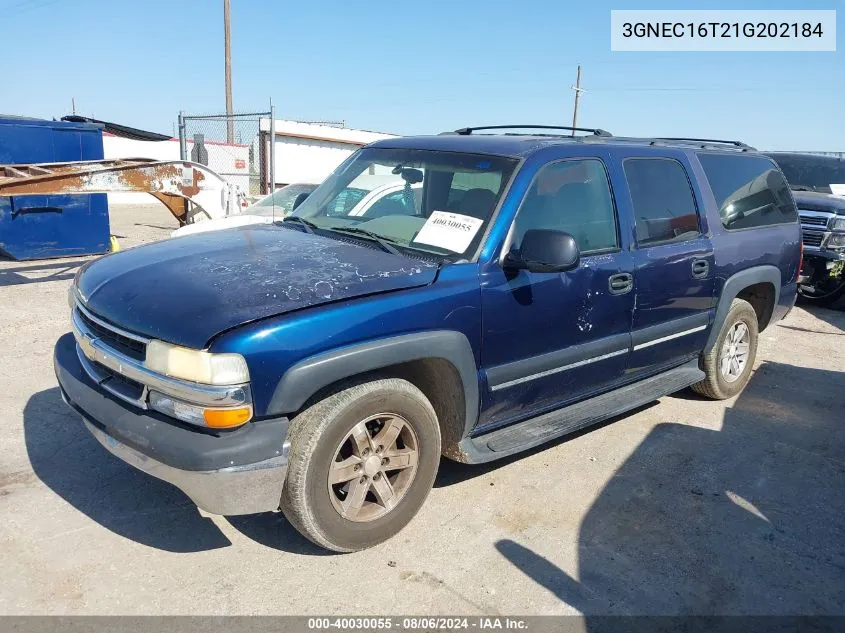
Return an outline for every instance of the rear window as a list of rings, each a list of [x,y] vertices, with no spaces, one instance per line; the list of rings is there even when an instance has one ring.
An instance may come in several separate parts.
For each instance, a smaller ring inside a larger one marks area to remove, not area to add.
[[[805,188],[824,193],[831,193],[834,185],[845,186],[845,159],[831,156],[785,154],[773,153],[769,157],[774,159],[792,188]]]
[[[699,153],[698,158],[702,165],[719,208],[722,224],[728,230],[752,228],[793,222],[797,222],[797,211],[787,183],[780,171],[772,160],[762,156],[752,156]]]
[[[625,176],[628,183],[635,217],[637,243],[641,246],[689,240],[700,235],[696,204],[686,172],[678,161],[671,159],[632,158],[624,161]]]

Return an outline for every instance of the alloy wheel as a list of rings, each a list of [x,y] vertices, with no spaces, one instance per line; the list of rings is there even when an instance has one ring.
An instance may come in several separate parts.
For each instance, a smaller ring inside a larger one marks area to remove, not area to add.
[[[740,321],[732,326],[727,335],[721,349],[719,364],[722,376],[726,382],[731,383],[739,379],[743,373],[749,358],[750,334],[748,327],[744,322]]]
[[[355,424],[336,449],[328,474],[329,495],[334,509],[345,519],[358,522],[372,521],[383,516],[396,507],[410,487],[416,474],[418,459],[418,443],[416,434],[408,421],[396,414],[382,413],[368,418]]]

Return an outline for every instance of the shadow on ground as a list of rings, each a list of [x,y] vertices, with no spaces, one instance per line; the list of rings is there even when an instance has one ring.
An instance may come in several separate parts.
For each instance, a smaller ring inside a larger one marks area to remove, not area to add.
[[[64,280],[72,279],[80,267],[89,261],[89,258],[81,258],[71,262],[53,262],[19,263],[21,265],[0,267],[0,287],[29,284],[34,283]],[[1,257],[0,262],[18,263]]]
[[[305,555],[326,556],[334,555],[333,553],[315,545],[299,533],[285,518],[280,512],[270,512],[254,515],[234,516],[226,517],[227,521],[236,529],[247,537],[264,546],[283,551]]]
[[[199,552],[228,546],[232,543],[210,518],[203,517],[191,501],[180,491],[171,485],[140,472],[106,451],[85,428],[80,418],[63,403],[57,387],[32,395],[24,410],[24,428],[26,448],[34,472],[48,487],[68,503],[97,523],[117,534],[141,544],[171,552]],[[315,553],[319,550],[296,532],[279,513],[226,518],[236,529],[261,544],[296,553]]]
[[[517,568],[571,606],[588,615],[638,614],[685,615],[765,614],[770,615],[845,615],[845,424],[842,412],[845,372],[824,371],[774,363],[763,363],[742,395],[727,409],[720,432],[671,422],[657,426],[616,473],[597,498],[579,528],[577,580],[526,545],[508,539],[497,542],[496,549]]]
[[[838,332],[831,332],[823,329],[803,328],[782,322],[777,324],[777,327],[782,327],[788,329],[826,336],[842,336],[845,332],[845,299],[842,299],[834,305],[830,307],[822,307],[802,302],[801,307],[808,313],[817,319],[839,330]]]

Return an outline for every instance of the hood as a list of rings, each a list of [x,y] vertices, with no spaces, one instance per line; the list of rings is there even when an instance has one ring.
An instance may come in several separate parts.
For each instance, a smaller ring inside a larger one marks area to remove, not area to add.
[[[803,210],[835,213],[841,215],[845,215],[845,197],[824,193],[797,191],[792,192],[799,211]]]
[[[434,281],[438,267],[434,263],[390,254],[350,240],[342,241],[271,225],[255,225],[232,230],[216,231],[167,240],[115,253],[85,265],[77,280],[78,290],[89,309],[107,320],[128,330],[154,338],[194,348],[203,348],[218,333],[245,323],[305,308],[367,295],[426,285]]]

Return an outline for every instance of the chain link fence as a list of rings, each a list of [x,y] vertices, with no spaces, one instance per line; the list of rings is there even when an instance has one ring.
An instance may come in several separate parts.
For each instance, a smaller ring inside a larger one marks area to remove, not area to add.
[[[271,175],[274,170],[270,139],[274,136],[274,115],[272,109],[266,112],[210,115],[179,115],[179,134],[181,159],[206,165],[231,183],[238,185],[247,196],[258,196],[270,193],[274,187]]]

